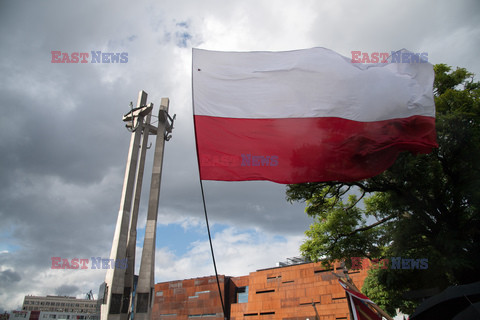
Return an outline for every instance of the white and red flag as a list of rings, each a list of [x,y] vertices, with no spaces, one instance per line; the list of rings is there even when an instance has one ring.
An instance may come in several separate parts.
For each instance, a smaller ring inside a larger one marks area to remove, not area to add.
[[[435,109],[433,98],[433,67],[429,62],[413,63],[384,63],[372,65],[352,63],[350,59],[322,47],[303,50],[280,52],[225,52],[194,49],[192,66],[194,122],[201,179],[230,181],[253,180],[267,180],[279,183],[295,183],[329,181],[355,181],[374,176],[382,172],[392,165],[400,152],[429,153],[436,146]]]
[[[346,291],[347,301],[350,306],[351,313],[353,317],[353,320],[380,320],[383,318],[376,312],[367,306],[369,304],[374,304],[370,299],[361,293],[350,289],[341,281],[339,279],[339,282]]]

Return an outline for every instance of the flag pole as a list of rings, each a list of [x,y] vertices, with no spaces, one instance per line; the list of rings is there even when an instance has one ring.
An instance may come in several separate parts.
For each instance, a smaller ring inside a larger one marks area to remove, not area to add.
[[[334,275],[338,277],[340,281],[346,285],[350,290],[360,293],[360,292],[351,279],[348,280],[350,281],[345,281],[342,277],[334,273]],[[382,316],[388,320],[394,320],[391,316],[387,314],[384,310],[379,307],[374,303],[368,304],[368,305],[372,307],[375,310]]]
[[[349,296],[346,290],[345,289],[345,294],[346,298],[349,311],[350,317],[350,319],[355,319],[353,315],[352,307],[351,307],[349,299]]]
[[[315,320],[320,320],[320,318],[316,307],[316,303],[314,302],[312,302],[312,305],[315,311]]]

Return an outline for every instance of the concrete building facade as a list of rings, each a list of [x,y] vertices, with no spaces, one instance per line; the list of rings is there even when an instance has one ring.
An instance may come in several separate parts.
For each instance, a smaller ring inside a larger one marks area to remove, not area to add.
[[[60,296],[54,296],[49,295],[45,296],[25,296],[22,309],[24,311],[37,311],[60,312],[66,313],[67,312],[73,313],[92,314],[98,313],[97,305],[97,301],[84,299],[77,299],[76,297]]]
[[[72,312],[53,312],[33,310],[34,311],[25,311],[13,311],[10,316],[10,320],[99,320],[99,314],[84,313]]]

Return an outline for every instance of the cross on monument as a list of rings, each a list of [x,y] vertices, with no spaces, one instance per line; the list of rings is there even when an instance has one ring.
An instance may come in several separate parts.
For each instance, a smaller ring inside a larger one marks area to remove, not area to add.
[[[116,268],[114,264],[107,271],[105,279],[103,296],[101,307],[101,320],[146,320],[150,319],[154,295],[155,244],[157,219],[163,159],[165,141],[170,139],[175,117],[170,117],[168,113],[169,105],[169,98],[162,98],[159,110],[157,127],[150,124],[153,104],[146,105],[147,95],[146,91],[140,91],[136,107],[123,116],[127,128],[131,133],[131,138],[127,161],[119,211],[111,250],[110,259],[116,261],[128,261],[126,269]],[[149,135],[156,135],[150,192],[144,242],[141,259],[140,269],[137,282],[134,275],[138,212],[140,202],[146,153]]]

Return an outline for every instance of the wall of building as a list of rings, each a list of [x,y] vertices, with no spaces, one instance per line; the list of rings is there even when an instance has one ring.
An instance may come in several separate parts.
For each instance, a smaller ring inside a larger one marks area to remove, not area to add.
[[[271,319],[294,320],[347,320],[349,312],[344,289],[340,285],[337,278],[331,273],[344,274],[338,263],[331,269],[326,269],[319,263],[304,263],[261,270],[253,272],[246,276],[236,277],[220,276],[220,285],[226,308],[227,318],[234,320],[244,319],[253,320],[267,320]],[[205,319],[224,319],[215,276],[160,283],[155,285],[155,298],[152,313],[152,320],[183,320],[200,318]],[[350,271],[349,276],[360,289],[367,275],[367,268],[360,270]],[[319,318],[315,318],[317,312]]]
[[[215,276],[160,283],[155,285],[155,292],[154,305],[152,311],[152,320],[169,319],[167,320],[182,319],[194,319],[198,318],[205,319],[224,319],[216,278]],[[223,294],[223,298],[227,305],[229,304],[228,297],[225,301],[225,292],[228,292],[228,278],[222,275],[219,277],[220,287]]]
[[[99,320],[99,315],[97,314],[82,313],[62,312],[33,311],[13,311],[11,315],[9,320]]]
[[[81,299],[76,299],[75,297],[61,296],[25,296],[23,304],[22,310],[29,311],[41,311],[58,312],[89,313],[97,313],[97,302],[93,300]]]
[[[238,301],[238,292],[232,300],[230,316],[231,320],[247,319],[252,320],[262,319],[305,320],[305,319],[334,320],[348,319],[349,312],[344,289],[338,283],[338,279],[332,273],[342,274],[343,271],[338,263],[331,269],[326,269],[319,263],[307,263],[303,264],[260,270],[243,277],[231,278],[233,285],[237,290],[248,286],[248,302]],[[349,271],[350,277],[360,289],[367,274],[367,270]],[[318,318],[314,318],[318,312]]]

